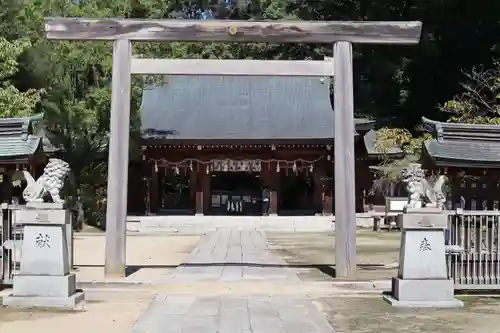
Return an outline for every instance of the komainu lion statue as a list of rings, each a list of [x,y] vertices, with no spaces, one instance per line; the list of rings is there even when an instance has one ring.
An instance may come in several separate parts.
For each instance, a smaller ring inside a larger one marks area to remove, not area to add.
[[[408,199],[407,207],[412,208],[420,208],[424,206],[428,206],[437,207],[443,209],[447,198],[443,192],[443,188],[447,180],[446,176],[440,175],[432,186],[425,178],[425,172],[418,163],[412,163],[402,171],[401,175],[402,181],[406,183],[409,200]]]
[[[43,174],[35,182],[35,180],[28,171],[23,171],[27,184],[27,185],[23,192],[23,197],[26,202],[43,202],[46,195],[50,194],[51,198],[54,203],[62,203],[66,202],[60,197],[60,192],[64,185],[66,177],[69,175],[70,167],[68,163],[60,159],[51,158],[46,166],[45,166]]]

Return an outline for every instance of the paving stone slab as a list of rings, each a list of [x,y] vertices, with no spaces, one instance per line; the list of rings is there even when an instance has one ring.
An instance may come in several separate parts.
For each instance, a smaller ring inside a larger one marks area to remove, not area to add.
[[[249,279],[254,280],[300,280],[295,272],[287,267],[283,260],[268,251],[264,233],[256,230],[242,230],[223,228],[202,237],[198,245],[187,258],[184,266],[178,268],[170,278],[174,280],[190,282],[197,281],[208,281],[212,280],[225,282]]]
[[[196,295],[177,295],[157,294],[145,313],[140,316],[133,329],[133,333],[247,333],[331,333],[335,332],[326,320],[306,296],[295,297],[291,295],[253,295],[250,289],[247,295],[204,296]],[[202,237],[198,245],[188,257],[186,265],[177,268],[170,278],[172,282],[194,283],[204,281],[217,281],[230,282],[260,280],[285,281],[299,284],[303,283],[298,277],[295,270],[286,267],[282,259],[268,251],[264,233],[256,230],[242,230],[225,228],[217,230]]]
[[[322,315],[307,298],[263,296],[223,296],[213,297],[173,296],[158,295],[135,325],[133,332],[138,333],[146,332],[151,333],[178,332],[235,333],[239,332],[252,333],[335,333],[333,329]]]

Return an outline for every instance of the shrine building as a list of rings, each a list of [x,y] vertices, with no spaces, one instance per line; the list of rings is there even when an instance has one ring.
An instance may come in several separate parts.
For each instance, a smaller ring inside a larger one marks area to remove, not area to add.
[[[0,202],[3,203],[21,204],[25,202],[21,195],[25,185],[24,175],[20,171],[24,170],[28,171],[36,178],[40,176],[43,172],[45,165],[50,157],[55,156],[61,149],[53,146],[45,134],[45,130],[42,122],[43,118],[43,114],[38,114],[27,117],[5,118],[0,119]]]
[[[141,141],[142,161],[130,164],[128,214],[153,215],[261,215],[263,188],[268,188],[270,196],[270,215],[329,215],[334,213],[334,115],[330,95],[330,82],[328,78],[302,77],[219,76],[168,76],[164,85],[146,87],[141,104],[142,137]],[[358,211],[362,212],[366,195],[372,185],[372,173],[368,166],[379,163],[380,154],[373,149],[375,139],[374,122],[366,119],[355,119],[356,187],[356,205]]]

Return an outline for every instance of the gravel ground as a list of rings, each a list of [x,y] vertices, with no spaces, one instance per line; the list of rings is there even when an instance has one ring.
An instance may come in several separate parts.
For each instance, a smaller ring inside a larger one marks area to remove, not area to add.
[[[500,298],[465,297],[461,299],[465,302],[465,307],[461,309],[396,309],[383,301],[381,297],[373,297],[339,298],[335,297],[325,298],[320,298],[315,301],[316,306],[326,315],[329,322],[338,332],[361,333],[411,333],[415,332],[424,333],[458,333],[462,332],[473,333],[500,333]]]
[[[332,280],[334,275],[333,264],[335,260],[334,257],[335,237],[333,233],[283,233],[265,232],[269,247],[274,253],[284,258],[287,263],[298,268],[301,279],[305,281],[325,281]],[[400,242],[400,233],[395,231],[378,233],[366,230],[359,230],[357,234],[357,258],[358,264],[357,279],[362,280],[388,279],[396,276]]]

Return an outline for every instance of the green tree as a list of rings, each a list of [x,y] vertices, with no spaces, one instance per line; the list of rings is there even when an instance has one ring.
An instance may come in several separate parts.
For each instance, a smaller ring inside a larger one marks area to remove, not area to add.
[[[377,171],[375,180],[371,190],[372,193],[379,192],[385,193],[385,189],[390,188],[390,184],[400,182],[402,170],[410,164],[419,161],[422,151],[423,143],[432,137],[429,133],[421,132],[416,137],[409,130],[402,128],[391,128],[385,127],[378,130],[375,144],[375,148],[380,152],[384,154],[386,158],[382,161],[381,166]],[[387,153],[390,149],[398,146],[404,153],[404,157],[400,159],[390,159]]]
[[[9,80],[18,72],[18,58],[23,52],[31,46],[29,40],[15,40],[11,42],[0,36],[0,117],[13,117],[30,115],[41,99],[42,90],[34,89],[30,89],[22,92]]]
[[[469,72],[464,73],[465,79],[461,84],[463,91],[449,100],[439,109],[449,115],[448,121],[453,122],[483,124],[500,124],[500,63],[495,60],[493,68],[487,69],[483,67],[479,68],[474,68]]]
[[[48,136],[52,144],[62,148],[61,155],[72,167],[74,182],[83,205],[88,222],[104,226],[104,217],[107,173],[107,152],[109,127],[110,94],[112,55],[112,45],[108,42],[83,42],[49,41],[43,38],[43,16],[92,16],[97,17],[124,16],[124,11],[128,10],[128,1],[82,1],[78,4],[67,1],[26,0],[17,2],[16,11],[10,10],[11,25],[8,31],[9,38],[20,36],[29,36],[27,40],[0,43],[2,60],[8,77],[13,83],[6,92],[14,91],[8,99],[0,95],[0,104],[10,104],[12,109],[2,108],[2,116],[13,116],[11,109],[17,110],[17,114],[27,114],[36,106],[36,112],[44,112],[44,121]],[[143,79],[135,77],[132,95],[132,137],[136,139],[138,135],[138,112]],[[19,59],[19,63],[14,63],[10,58]],[[73,192],[70,196],[75,197],[77,193]],[[133,140],[132,147],[138,141]]]

